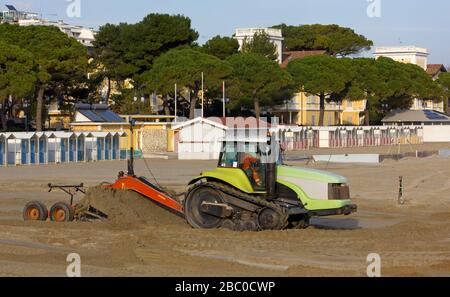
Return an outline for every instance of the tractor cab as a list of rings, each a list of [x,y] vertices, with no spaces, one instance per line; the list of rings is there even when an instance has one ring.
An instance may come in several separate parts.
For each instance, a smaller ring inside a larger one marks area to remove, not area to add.
[[[230,168],[239,169],[244,172],[251,184],[254,190],[258,192],[265,192],[267,191],[270,174],[269,169],[283,163],[281,153],[280,155],[279,150],[269,143],[258,141],[251,142],[241,141],[224,141],[223,143],[218,165],[219,168]],[[275,166],[271,166],[272,163]]]

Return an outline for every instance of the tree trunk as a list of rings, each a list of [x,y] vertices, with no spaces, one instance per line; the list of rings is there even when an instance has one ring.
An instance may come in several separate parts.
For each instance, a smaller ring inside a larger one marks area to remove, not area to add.
[[[107,79],[107,89],[105,101],[107,101],[104,103],[109,105],[109,100],[111,92],[111,80],[108,76]]]
[[[0,117],[2,125],[2,129],[3,131],[7,131],[7,121],[6,114],[5,101],[3,101],[1,110],[0,111]]]
[[[255,115],[256,119],[260,119],[261,110],[260,105],[259,99],[257,98],[255,98],[254,101],[254,107]]]
[[[163,103],[163,107],[164,113],[166,116],[170,116],[171,115],[171,111],[169,106],[168,104],[169,96],[167,96]]]
[[[370,107],[368,99],[367,102],[365,112],[365,124],[366,126],[370,126],[370,111],[369,109]]]
[[[35,120],[36,118],[36,130],[37,132],[41,132],[42,130],[42,119],[43,105],[45,86],[43,85],[42,84],[39,88],[37,98],[36,115]]]
[[[190,113],[189,117],[190,119],[194,119],[195,115],[195,112],[196,104],[198,100],[198,98],[197,97],[193,97],[191,98],[190,107]]]
[[[318,125],[321,126],[325,125],[324,124],[325,106],[325,94],[323,93],[321,93],[319,97],[320,99],[320,108],[319,117],[319,121]]]

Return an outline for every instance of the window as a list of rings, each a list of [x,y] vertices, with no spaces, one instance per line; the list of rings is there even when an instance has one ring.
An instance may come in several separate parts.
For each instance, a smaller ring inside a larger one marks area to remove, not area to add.
[[[306,98],[307,100],[306,99],[307,104],[314,104],[316,103],[315,96],[311,95]]]
[[[225,144],[219,160],[219,165],[220,167],[241,169],[246,175],[255,190],[261,191],[265,191],[265,165],[261,160],[261,152],[256,143],[241,143],[231,142]]]
[[[234,143],[229,143],[231,144],[226,144],[221,155],[220,161],[220,165],[221,167],[236,168],[238,167],[238,154]]]
[[[311,117],[311,125],[315,125],[315,117],[313,114]]]

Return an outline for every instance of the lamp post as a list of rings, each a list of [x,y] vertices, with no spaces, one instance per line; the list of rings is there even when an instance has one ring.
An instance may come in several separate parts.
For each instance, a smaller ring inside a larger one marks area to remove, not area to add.
[[[202,87],[201,96],[201,106],[202,104],[201,113],[201,117],[204,118],[204,74],[202,71],[201,76],[201,89]]]

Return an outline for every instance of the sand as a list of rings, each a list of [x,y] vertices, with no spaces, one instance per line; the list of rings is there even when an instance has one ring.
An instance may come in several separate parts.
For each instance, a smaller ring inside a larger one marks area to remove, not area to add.
[[[47,193],[45,186],[48,182],[84,183],[88,186],[94,186],[104,181],[113,181],[117,172],[125,168],[125,162],[112,162],[51,166],[0,168],[0,276],[65,276],[67,253],[75,252],[81,255],[82,275],[89,276],[366,276],[368,253],[379,253],[382,261],[382,276],[450,276],[450,159],[434,156],[420,159],[406,158],[399,161],[387,160],[378,165],[308,164],[304,162],[290,162],[291,165],[330,170],[348,177],[354,202],[360,207],[358,213],[346,217],[342,216],[312,219],[313,226],[305,230],[295,230],[239,233],[226,230],[193,230],[183,219],[163,210],[139,195],[122,191],[107,193],[96,188],[91,189],[89,195],[110,217],[109,221],[92,223],[82,222],[57,224],[48,222],[22,222],[21,209],[28,200],[41,199],[49,207],[55,202],[68,200],[64,194],[57,192]],[[160,184],[181,192],[188,180],[201,172],[216,165],[215,161],[181,161],[170,160],[150,160],[149,164]],[[398,192],[398,178],[404,176],[406,204],[401,206],[396,203]],[[142,161],[137,161],[136,172],[151,178]],[[77,195],[77,202],[84,197]]]

